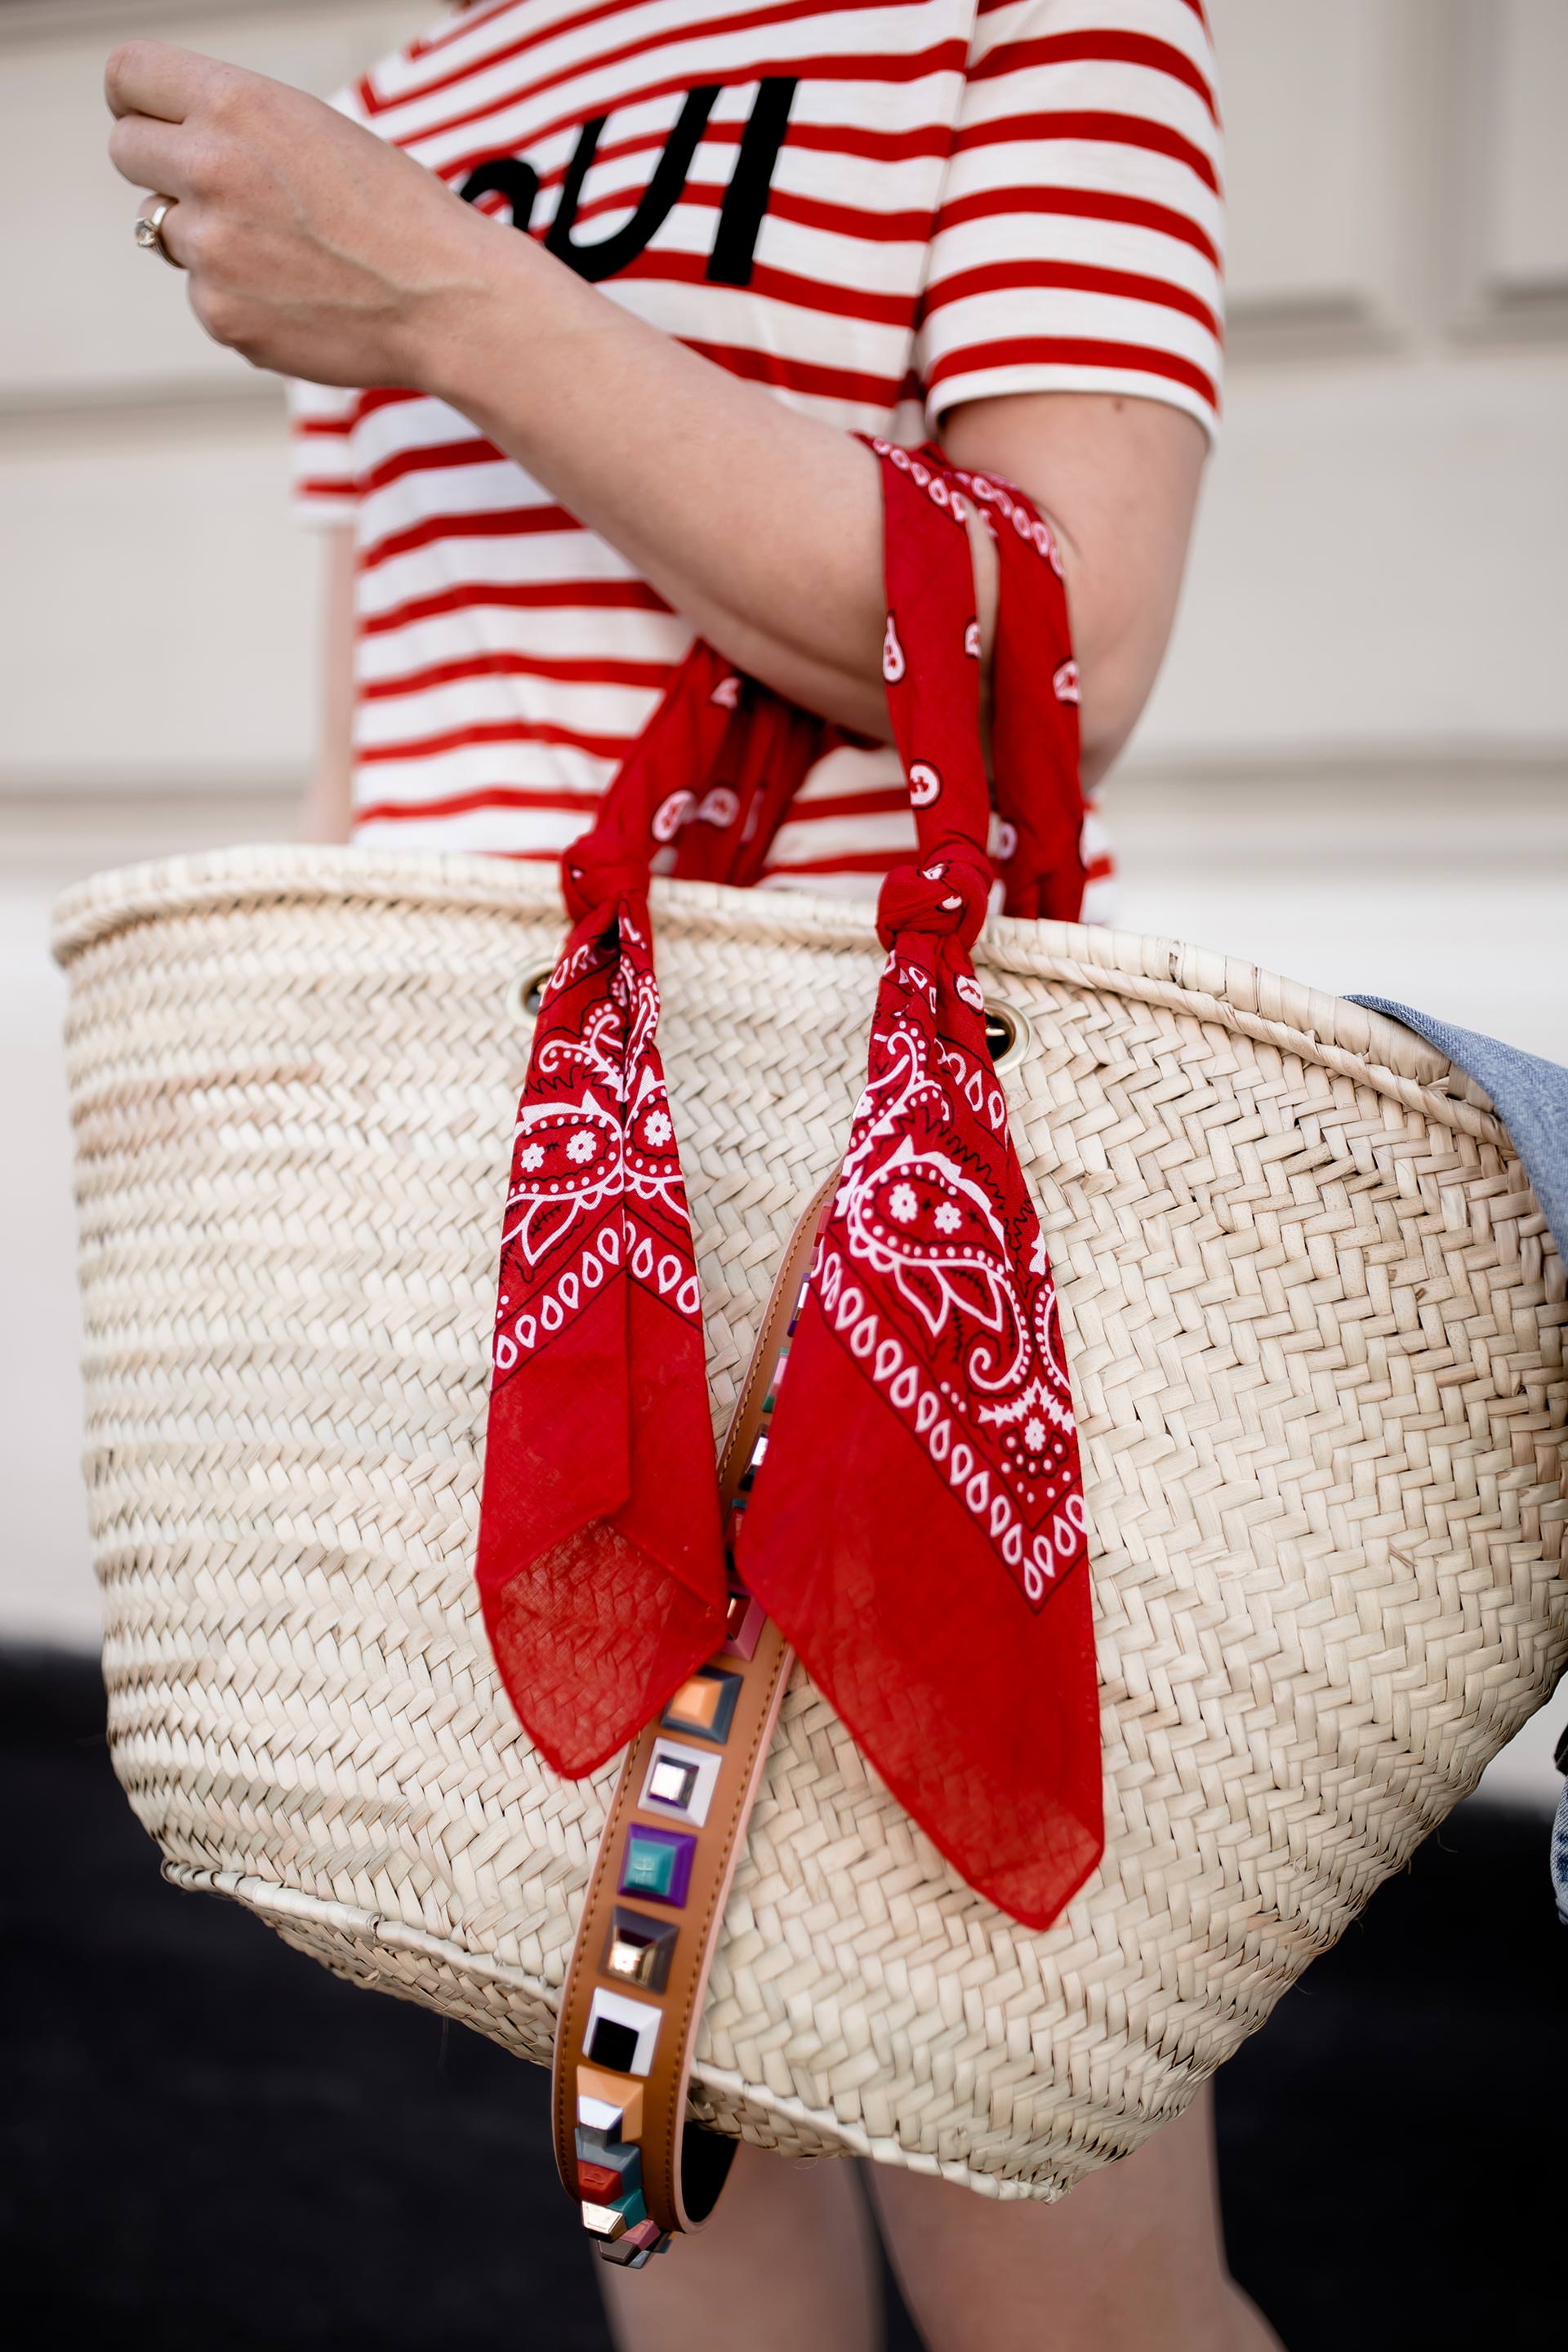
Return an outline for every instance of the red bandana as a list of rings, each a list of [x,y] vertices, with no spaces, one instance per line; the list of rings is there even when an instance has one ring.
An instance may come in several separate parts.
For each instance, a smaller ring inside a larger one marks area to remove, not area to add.
[[[878,929],[889,951],[873,1018],[868,1069],[743,1528],[739,1565],[890,1789],[969,1882],[1027,1926],[1047,1926],[1093,1867],[1102,1848],[1100,1750],[1081,1475],[1050,1268],[995,1080],[969,949],[984,919],[992,875],[964,493],[991,521],[1002,559],[993,741],[1008,910],[1076,917],[1081,898],[1075,674],[1057,553],[1047,526],[1015,491],[877,442],[883,467],[889,611],[883,675],[918,828],[919,861],[885,877]],[[828,730],[744,681],[699,645],[563,869],[574,930],[546,991],[519,1116],[502,1252],[479,1565],[486,1618],[501,1675],[537,1747],[563,1772],[592,1770],[637,1730],[721,1640],[725,1589],[695,1265],[672,1116],[660,1066],[647,893],[650,858],[679,835],[678,870],[745,884]]]

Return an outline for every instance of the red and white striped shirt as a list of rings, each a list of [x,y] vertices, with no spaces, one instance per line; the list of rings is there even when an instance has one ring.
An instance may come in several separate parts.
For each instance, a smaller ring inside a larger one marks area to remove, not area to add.
[[[1160,398],[1215,426],[1220,356],[1220,141],[1212,43],[1197,0],[482,0],[375,68],[337,103],[505,222],[525,226],[616,301],[724,366],[833,425],[918,440],[967,400],[1041,390],[1101,390]],[[584,827],[597,797],[650,714],[691,632],[625,560],[443,403],[412,394],[298,386],[294,391],[299,497],[317,519],[353,522],[358,542],[354,823],[356,837],[551,859]],[[813,770],[773,845],[768,883],[865,893],[914,846],[914,829],[892,751],[839,749]],[[1104,845],[1090,838],[1089,919],[1104,913]]]

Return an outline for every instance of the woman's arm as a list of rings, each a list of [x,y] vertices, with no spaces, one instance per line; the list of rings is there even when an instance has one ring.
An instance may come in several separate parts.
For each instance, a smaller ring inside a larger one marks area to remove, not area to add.
[[[865,446],[721,369],[606,300],[529,238],[497,238],[493,223],[474,221],[484,260],[448,333],[424,346],[424,384],[463,413],[630,562],[704,635],[738,664],[805,706],[874,737],[889,733],[879,662],[884,614],[879,468]],[[1033,494],[1060,536],[1079,668],[1085,776],[1092,783],[1127,739],[1152,684],[1171,626],[1206,445],[1201,426],[1184,413],[1155,402],[1093,394],[1050,394],[973,402],[952,412],[942,437],[950,456],[971,470],[993,469]],[[994,555],[982,541],[982,610],[994,597]]]
[[[860,444],[711,363],[605,299],[538,244],[478,215],[422,167],[298,90],[160,43],[130,43],[108,65],[113,160],[127,179],[178,199],[163,230],[170,252],[191,273],[191,304],[205,330],[258,365],[330,383],[407,386],[451,403],[604,538],[731,659],[798,701],[868,735],[887,735],[879,659],[883,609],[877,462]],[[973,403],[950,418],[944,442],[960,463],[995,469],[1033,493],[1060,530],[1079,663],[1086,775],[1091,782],[1127,736],[1152,683],[1166,637],[1202,467],[1202,429],[1183,413],[1138,400],[1066,393]]]

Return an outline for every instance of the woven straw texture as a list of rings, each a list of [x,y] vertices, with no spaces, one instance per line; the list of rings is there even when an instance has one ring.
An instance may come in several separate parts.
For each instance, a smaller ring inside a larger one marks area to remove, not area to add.
[[[975,956],[988,992],[1028,1024],[1007,1090],[1058,1276],[1086,1447],[1109,1831],[1104,1864],[1047,1934],[1023,1930],[965,1887],[868,1771],[824,1699],[796,1673],[727,1915],[697,2050],[697,2111],[727,2131],[798,2154],[855,2150],[1008,2196],[1054,2196],[1174,2115],[1551,1692],[1567,1650],[1563,1265],[1486,1097],[1409,1034],[1356,1007],[1166,941],[998,919]],[[499,1215],[528,1034],[517,984],[551,962],[562,931],[553,876],[494,860],[267,848],[183,860],[83,885],[59,908],[78,1153],[91,1505],[116,1769],[175,1882],[234,1895],[342,1975],[430,2004],[542,2062],[613,1773],[563,1783],[529,1749],[493,1677],[471,1585]],[[696,1224],[716,1426],[726,1419],[784,1237],[847,1133],[880,958],[865,906],[670,883],[656,892],[663,1043]]]

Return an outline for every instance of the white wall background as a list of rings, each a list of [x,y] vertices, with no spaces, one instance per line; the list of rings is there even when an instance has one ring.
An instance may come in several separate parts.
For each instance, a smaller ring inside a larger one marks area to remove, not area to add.
[[[1331,989],[1382,990],[1568,1061],[1568,612],[1561,559],[1568,521],[1568,0],[1214,0],[1230,152],[1232,332],[1227,416],[1174,646],[1137,743],[1106,794],[1124,866],[1124,920],[1235,952]],[[205,341],[185,313],[181,280],[131,245],[132,199],[103,161],[102,56],[125,33],[160,34],[325,91],[437,11],[423,0],[0,0],[0,216],[8,222],[0,319],[0,1023],[9,1148],[0,1153],[0,1638],[90,1643],[98,1622],[79,1487],[69,1163],[58,1041],[62,993],[44,945],[52,895],[79,873],[174,848],[287,835],[313,730],[314,548],[286,517],[282,418],[275,386]],[[1553,1785],[1544,1717],[1493,1768],[1492,1785],[1545,1796]]]

